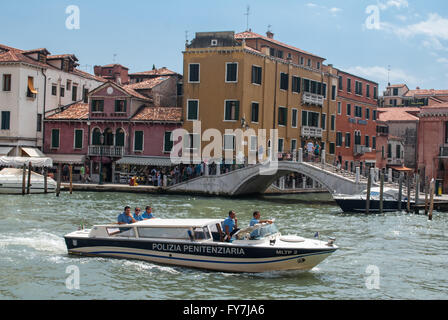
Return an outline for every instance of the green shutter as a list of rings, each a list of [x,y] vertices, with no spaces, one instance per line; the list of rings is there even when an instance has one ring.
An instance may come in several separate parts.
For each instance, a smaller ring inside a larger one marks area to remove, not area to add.
[[[235,119],[233,120],[239,120],[239,101],[235,101]]]
[[[172,133],[173,132],[165,132],[164,141],[164,151],[167,152],[171,152],[171,151],[173,147],[173,141],[171,141]]]
[[[83,143],[83,130],[75,130],[75,149],[82,149]]]
[[[143,131],[136,131],[134,134],[135,139],[134,142],[134,151],[143,151]]]
[[[198,101],[189,101],[188,104],[188,120],[198,120]]]
[[[59,148],[59,129],[52,129],[52,134],[51,147],[54,148]]]

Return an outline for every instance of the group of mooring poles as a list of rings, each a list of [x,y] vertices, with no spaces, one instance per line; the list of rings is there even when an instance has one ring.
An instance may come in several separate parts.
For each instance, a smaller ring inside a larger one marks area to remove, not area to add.
[[[425,215],[428,215],[428,219],[432,220],[434,205],[435,181],[433,178],[429,183],[426,179],[424,183],[425,199],[424,207]],[[420,201],[419,197],[420,185],[420,178],[418,174],[416,174],[414,180],[415,178],[415,199],[414,210],[415,214],[419,214],[420,210]],[[384,172],[380,170],[380,184],[379,207],[379,212],[381,215],[384,211]],[[370,210],[370,199],[371,193],[372,177],[374,173],[374,169],[372,167],[368,176],[367,188],[366,207],[366,213],[368,214]],[[407,197],[406,210],[409,214],[411,211],[411,180],[409,174],[406,179]],[[404,178],[405,178],[403,173],[401,173],[399,179],[398,207],[398,211],[402,211],[402,198]]]
[[[31,179],[32,165],[30,161],[27,167],[26,163],[23,166],[22,189],[22,195],[29,194],[31,193]],[[60,195],[61,185],[62,173],[61,175],[62,169],[62,164],[58,165],[57,177],[56,196],[59,197]],[[73,166],[69,164],[69,191],[71,195],[73,191]],[[45,167],[43,170],[44,182],[44,193],[47,194],[48,192],[48,168]]]

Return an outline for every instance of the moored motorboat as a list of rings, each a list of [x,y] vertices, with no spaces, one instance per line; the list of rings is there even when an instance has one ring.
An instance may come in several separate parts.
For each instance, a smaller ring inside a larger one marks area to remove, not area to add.
[[[23,169],[11,168],[5,168],[0,171],[0,194],[21,194],[23,189]],[[30,193],[34,194],[41,193],[45,193],[45,187],[44,176],[34,172],[31,172],[30,187]],[[57,184],[55,180],[47,176],[47,192],[51,193],[56,191],[56,186]],[[28,180],[28,170],[25,173],[25,185],[27,188]]]
[[[366,212],[366,208],[367,190],[365,190],[359,194],[351,195],[338,194],[332,195],[334,199],[344,212]],[[383,212],[391,212],[399,210],[399,190],[391,188],[383,188]],[[370,195],[369,212],[377,213],[380,209],[380,187],[372,187],[371,190]],[[401,204],[402,209],[406,208],[407,204],[407,198],[402,195]]]
[[[69,254],[135,259],[144,260],[157,263],[230,272],[261,272],[281,270],[310,270],[338,249],[332,238],[327,242],[314,239],[307,239],[293,235],[283,236],[278,232],[275,224],[260,224],[241,230],[234,235],[231,242],[224,242],[221,227],[222,219],[152,219],[126,225],[95,225],[91,229],[75,231],[64,236]]]

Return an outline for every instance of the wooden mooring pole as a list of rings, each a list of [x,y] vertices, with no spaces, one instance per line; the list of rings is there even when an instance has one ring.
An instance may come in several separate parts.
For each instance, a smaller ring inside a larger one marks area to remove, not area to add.
[[[402,209],[402,194],[403,180],[404,176],[401,172],[400,174],[399,181],[399,186],[398,203],[398,211],[401,211]]]
[[[411,192],[411,177],[409,173],[407,176],[407,207],[406,209],[407,213],[410,213],[411,210],[410,209]]]
[[[24,164],[23,167],[22,184],[22,195],[25,195],[26,191],[26,164]]]
[[[61,182],[62,170],[62,165],[60,162],[58,166],[57,179],[56,196],[59,197],[60,193]]]
[[[73,167],[70,163],[69,168],[69,175],[70,181],[69,190],[70,194],[72,194],[73,188]]]
[[[434,201],[435,185],[435,181],[436,180],[432,179],[430,185],[430,205],[429,209],[428,218],[430,220],[432,220],[432,217],[434,205]]]
[[[381,171],[380,176],[380,188],[379,211],[380,214],[383,214],[383,203],[384,193],[383,195],[384,189],[384,173],[385,172]]]
[[[419,214],[419,197],[420,181],[418,172],[415,176],[415,181],[416,185],[415,192],[415,201],[414,210],[415,214]]]
[[[430,184],[426,178],[425,179],[425,206],[424,211],[425,209],[425,215],[428,215],[429,203],[429,192]]]
[[[28,169],[28,173],[27,190],[27,194],[30,194],[31,182],[31,172],[32,166],[31,162],[29,162]]]
[[[47,194],[48,192],[48,168],[46,167],[44,167],[44,193]]]
[[[372,176],[369,171],[368,177],[367,188],[366,206],[366,214],[369,214],[370,208],[370,200]]]

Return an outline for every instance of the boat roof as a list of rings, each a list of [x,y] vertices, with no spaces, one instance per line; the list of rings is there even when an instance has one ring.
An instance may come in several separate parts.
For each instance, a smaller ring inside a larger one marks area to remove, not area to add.
[[[202,227],[213,224],[221,223],[224,219],[163,219],[155,218],[157,219],[152,219],[140,221],[136,223],[132,224],[132,226],[138,226],[159,227]]]

